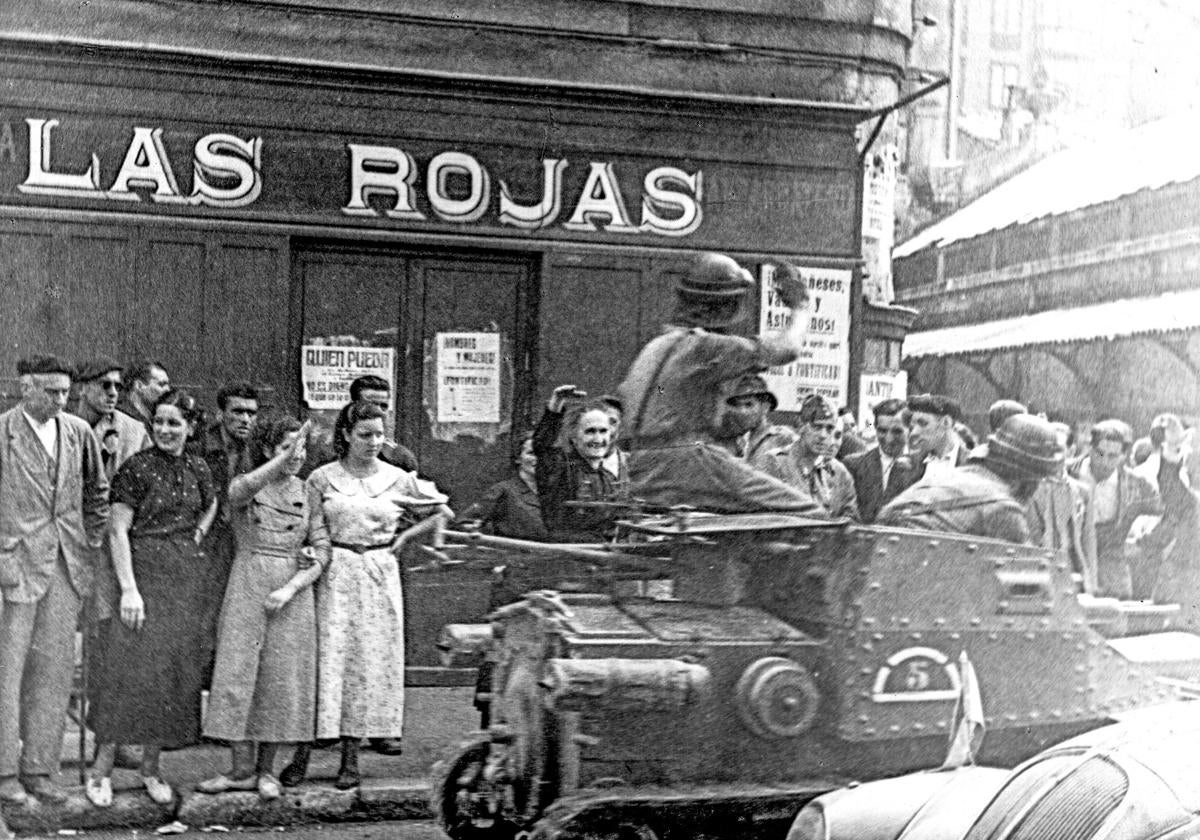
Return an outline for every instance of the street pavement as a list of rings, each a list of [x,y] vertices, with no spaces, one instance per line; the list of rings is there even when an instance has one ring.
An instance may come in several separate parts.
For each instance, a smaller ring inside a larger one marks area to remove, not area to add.
[[[406,821],[300,825],[270,828],[231,828],[228,833],[206,830],[192,829],[177,835],[168,835],[168,840],[220,840],[224,838],[240,840],[448,840],[432,821],[424,820],[408,820]],[[149,840],[157,837],[151,832],[139,829],[124,829],[81,832],[73,836],[87,840]],[[63,840],[63,835],[31,835],[31,840]]]
[[[129,826],[145,832],[177,820],[191,827],[212,826],[288,826],[302,823],[410,819],[428,819],[428,781],[431,764],[478,726],[478,716],[472,706],[473,688],[406,688],[406,718],[403,755],[386,757],[364,747],[360,755],[361,788],[340,792],[332,786],[338,770],[339,749],[314,750],[308,781],[271,803],[265,803],[254,793],[198,794],[193,789],[199,781],[229,770],[229,749],[211,743],[163,754],[163,776],[178,792],[173,806],[157,806],[146,796],[135,770],[116,770],[113,777],[116,800],[111,808],[97,810],[83,795],[78,766],[79,745],[77,729],[64,742],[63,769],[58,780],[71,794],[66,806],[56,807],[40,805],[27,809],[3,807],[9,826],[20,835],[74,831],[88,832]],[[277,761],[277,773],[291,756],[290,748],[284,748]],[[92,748],[89,737],[84,753],[90,756]]]

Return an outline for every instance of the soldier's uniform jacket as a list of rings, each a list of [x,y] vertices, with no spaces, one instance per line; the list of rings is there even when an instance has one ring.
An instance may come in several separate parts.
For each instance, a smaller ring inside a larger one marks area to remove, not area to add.
[[[1030,531],[1024,508],[1012,495],[1004,481],[978,461],[970,461],[937,480],[923,480],[905,490],[882,509],[877,520],[879,524],[988,537],[1018,543],[1030,543]]]

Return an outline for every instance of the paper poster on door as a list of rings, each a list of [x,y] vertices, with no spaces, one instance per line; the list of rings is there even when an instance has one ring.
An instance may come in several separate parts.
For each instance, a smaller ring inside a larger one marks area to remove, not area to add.
[[[328,346],[309,344],[301,347],[301,371],[304,401],[310,410],[339,410],[350,401],[349,392],[350,383],[358,377],[372,375],[380,377],[389,383],[394,382],[395,352],[393,348],[346,346]]]
[[[437,423],[499,423],[501,384],[500,365],[501,357],[499,332],[447,332],[436,335]]]

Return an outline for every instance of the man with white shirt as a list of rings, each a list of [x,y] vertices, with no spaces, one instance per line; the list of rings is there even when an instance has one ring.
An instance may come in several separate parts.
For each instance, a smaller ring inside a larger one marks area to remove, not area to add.
[[[944,478],[949,471],[965,463],[970,454],[955,430],[955,423],[961,421],[961,410],[957,402],[947,396],[935,394],[923,394],[910,397],[907,402],[909,437],[909,445],[923,478]]]
[[[1126,539],[1135,519],[1142,515],[1161,515],[1163,508],[1158,492],[1150,482],[1133,472],[1126,464],[1133,439],[1131,428],[1122,421],[1110,418],[1092,426],[1090,450],[1068,467],[1068,474],[1082,481],[1091,493],[1096,535],[1098,594],[1127,599],[1133,596],[1131,569],[1125,547]]]
[[[71,383],[71,368],[54,356],[34,356],[18,363],[22,397],[20,405],[0,415],[0,583],[4,604],[0,625],[0,802],[27,805],[31,794],[46,803],[61,804],[67,798],[51,779],[57,771],[74,664],[74,634],[82,602],[89,595],[109,515],[108,484],[97,440],[85,420],[64,412]]]
[[[874,522],[881,508],[919,479],[921,470],[907,453],[908,430],[904,420],[906,407],[904,401],[892,398],[880,402],[873,410],[877,445],[863,452],[850,455],[843,462],[853,477],[862,522],[869,523]]]

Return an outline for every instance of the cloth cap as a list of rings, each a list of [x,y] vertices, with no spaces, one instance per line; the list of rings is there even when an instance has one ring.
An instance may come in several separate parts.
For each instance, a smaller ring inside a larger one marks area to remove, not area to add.
[[[988,437],[984,459],[1008,468],[1012,472],[1031,478],[1044,478],[1058,474],[1064,462],[1065,451],[1059,446],[1057,433],[1049,422],[1031,414],[1016,414],[1007,419],[997,431]]]
[[[50,354],[41,354],[27,357],[20,360],[17,364],[17,372],[19,376],[38,374],[64,374],[71,377],[73,373],[72,367],[58,357]]]
[[[770,390],[768,385],[761,375],[754,374],[747,374],[737,380],[726,401],[749,396],[758,398],[770,403],[771,410],[775,410],[778,406],[778,401],[776,397]]]
[[[962,413],[959,404],[951,398],[943,395],[926,393],[909,397],[907,401],[907,406],[910,411],[950,417],[956,421],[962,421]]]
[[[86,382],[97,379],[108,373],[115,371],[119,373],[124,371],[124,365],[109,356],[102,355],[93,358],[80,365],[76,373],[76,379],[81,382]]]
[[[799,410],[799,423],[810,423],[836,419],[838,415],[835,406],[825,397],[815,394],[809,394],[803,401]]]

